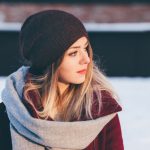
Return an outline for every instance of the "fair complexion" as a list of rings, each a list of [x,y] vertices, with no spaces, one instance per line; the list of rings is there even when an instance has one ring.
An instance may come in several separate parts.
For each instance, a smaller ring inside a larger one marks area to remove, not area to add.
[[[64,57],[61,64],[60,65],[58,73],[59,80],[58,85],[61,95],[69,85],[70,84],[80,84],[84,82],[86,74],[86,70],[90,62],[90,58],[89,58],[87,50],[88,42],[86,37],[81,37],[69,47],[69,49],[65,52]]]

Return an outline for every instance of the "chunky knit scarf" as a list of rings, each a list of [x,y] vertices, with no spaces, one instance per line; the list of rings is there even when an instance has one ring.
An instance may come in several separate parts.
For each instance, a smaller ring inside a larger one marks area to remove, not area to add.
[[[18,70],[7,77],[5,88],[2,92],[2,99],[6,107],[8,116],[10,121],[10,126],[12,142],[13,150],[42,150],[46,149],[59,150],[80,150],[86,148],[96,137],[103,128],[117,113],[113,113],[109,115],[92,120],[82,121],[65,122],[57,121],[51,121],[33,118],[27,110],[22,101],[22,95],[23,87],[25,83],[25,76],[28,71],[29,67],[22,66]]]

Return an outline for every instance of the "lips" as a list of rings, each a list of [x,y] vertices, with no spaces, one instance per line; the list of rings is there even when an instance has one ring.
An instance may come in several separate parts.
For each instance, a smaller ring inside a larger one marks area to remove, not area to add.
[[[76,73],[85,74],[87,70],[85,69],[79,71]]]

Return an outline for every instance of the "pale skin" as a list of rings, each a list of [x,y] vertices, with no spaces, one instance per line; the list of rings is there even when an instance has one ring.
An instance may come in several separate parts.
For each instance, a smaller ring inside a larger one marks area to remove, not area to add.
[[[58,71],[58,75],[59,79],[58,85],[61,95],[69,85],[70,84],[80,84],[84,82],[86,74],[86,71],[81,73],[77,72],[84,69],[87,69],[88,65],[90,62],[90,58],[89,58],[87,50],[88,42],[86,37],[81,37],[69,47],[69,49],[65,52],[64,57],[64,58],[61,63]]]

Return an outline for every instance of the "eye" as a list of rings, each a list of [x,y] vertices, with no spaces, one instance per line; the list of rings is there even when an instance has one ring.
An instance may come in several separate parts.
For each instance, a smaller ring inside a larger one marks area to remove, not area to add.
[[[88,51],[88,49],[86,48],[83,49],[86,51]]]
[[[85,52],[89,53],[88,52],[88,46],[84,48]]]
[[[70,52],[69,56],[76,56],[76,55],[78,51],[75,51],[71,53]]]

